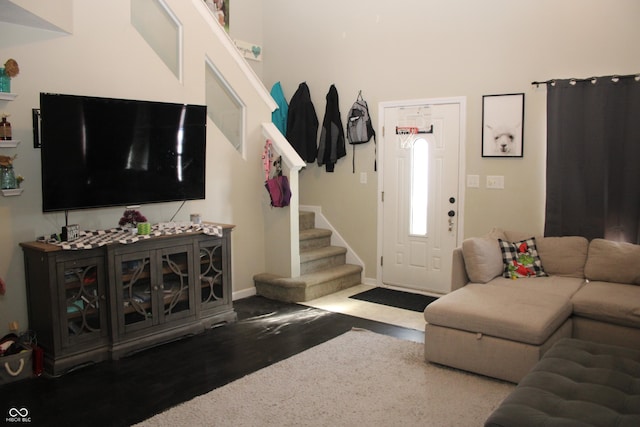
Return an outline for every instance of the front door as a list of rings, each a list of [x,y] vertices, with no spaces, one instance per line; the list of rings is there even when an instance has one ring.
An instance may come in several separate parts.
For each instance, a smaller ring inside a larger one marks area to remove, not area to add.
[[[384,132],[381,150],[382,157],[381,234],[381,279],[383,284],[437,293],[450,292],[452,252],[457,245],[460,230],[459,213],[462,209],[459,182],[464,106],[464,100],[446,101],[382,105],[380,109],[384,122]]]

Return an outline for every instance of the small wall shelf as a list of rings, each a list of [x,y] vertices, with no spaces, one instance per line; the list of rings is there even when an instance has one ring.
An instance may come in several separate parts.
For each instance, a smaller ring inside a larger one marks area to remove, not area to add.
[[[15,189],[2,189],[1,191],[4,197],[12,196],[17,196],[21,194],[23,190],[22,188],[17,188]]]
[[[17,94],[10,93],[4,92],[0,92],[0,100],[9,101],[13,101],[17,96]]]
[[[0,140],[0,148],[14,148],[22,141],[13,139],[11,140]]]

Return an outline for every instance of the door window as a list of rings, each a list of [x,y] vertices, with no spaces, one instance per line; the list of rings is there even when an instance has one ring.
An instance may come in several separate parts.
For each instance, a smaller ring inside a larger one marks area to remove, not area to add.
[[[428,229],[428,215],[429,183],[429,146],[428,141],[424,138],[416,138],[411,145],[411,182],[410,205],[410,234],[416,236],[426,236]]]

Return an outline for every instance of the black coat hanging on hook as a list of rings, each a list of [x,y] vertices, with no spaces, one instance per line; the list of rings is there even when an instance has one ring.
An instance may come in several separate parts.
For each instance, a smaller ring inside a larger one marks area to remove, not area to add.
[[[330,89],[326,96],[326,108],[318,146],[317,162],[319,167],[325,164],[326,172],[333,172],[335,164],[339,158],[346,157],[345,140],[339,107],[338,93],[335,85],[331,85]]]
[[[308,163],[312,163],[316,160],[317,150],[317,142],[318,121],[315,109],[311,100],[309,88],[304,81],[299,87],[292,97],[289,106],[287,121],[287,130],[286,137],[292,146],[304,161]]]

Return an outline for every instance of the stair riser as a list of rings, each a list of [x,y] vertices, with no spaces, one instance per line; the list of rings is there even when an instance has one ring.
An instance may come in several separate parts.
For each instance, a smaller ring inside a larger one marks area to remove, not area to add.
[[[306,212],[304,213],[300,213],[299,218],[299,229],[300,231],[314,228],[315,226],[315,214],[312,212]]]
[[[300,250],[325,247],[330,246],[331,242],[331,236],[327,237],[322,237],[303,240],[300,241]]]
[[[346,254],[340,254],[332,256],[301,263],[301,274],[305,274],[314,272],[322,270],[328,268],[344,264],[346,263]]]
[[[325,282],[316,285],[306,289],[305,301],[322,297],[359,284],[361,283],[361,273],[350,274]]]
[[[307,301],[321,297],[357,285],[361,283],[361,273],[354,273],[343,276],[305,288],[298,287],[294,288],[284,288],[268,282],[256,281],[255,284],[257,290],[257,294],[275,300],[290,302],[300,302]]]

